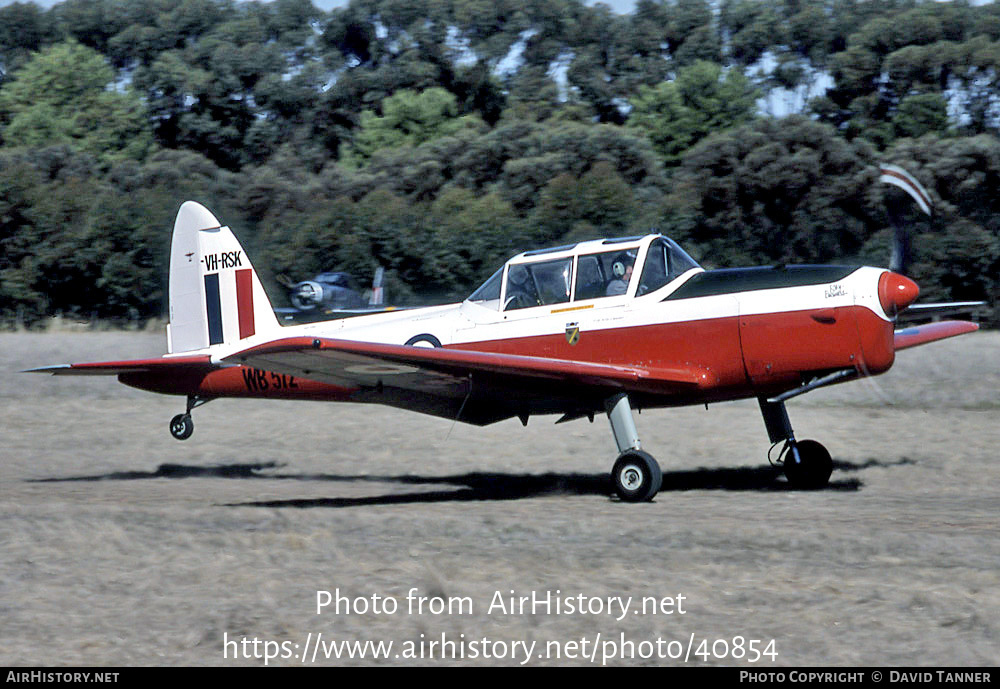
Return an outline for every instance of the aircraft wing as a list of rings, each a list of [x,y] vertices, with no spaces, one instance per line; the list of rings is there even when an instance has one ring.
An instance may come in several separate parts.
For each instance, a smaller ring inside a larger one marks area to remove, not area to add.
[[[696,367],[677,367],[671,369],[616,365],[540,357],[483,352],[450,348],[428,348],[321,338],[298,337],[279,340],[227,356],[226,361],[338,384],[350,383],[368,385],[397,383],[395,376],[415,376],[411,383],[422,387],[421,381],[464,380],[472,373],[489,373],[498,375],[574,382],[605,387],[655,389],[666,387],[693,389],[710,382],[708,372]]]
[[[980,328],[977,324],[965,321],[941,321],[923,325],[894,330],[894,346],[897,351],[924,344],[934,341],[975,331]]]
[[[593,406],[593,400],[602,400],[617,391],[663,393],[684,393],[715,382],[713,374],[696,367],[657,368],[637,366],[626,366],[448,348],[430,348],[319,338],[298,337],[279,340],[238,352],[224,359],[228,362],[367,391],[369,395],[390,395],[378,401],[451,418],[459,412],[462,420],[482,424],[517,415],[564,412],[575,405]]]

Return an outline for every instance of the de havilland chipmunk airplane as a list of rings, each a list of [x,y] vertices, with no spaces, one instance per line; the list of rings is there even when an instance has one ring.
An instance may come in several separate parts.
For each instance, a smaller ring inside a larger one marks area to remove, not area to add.
[[[71,364],[32,370],[60,375],[115,375],[124,384],[154,392],[187,396],[187,410],[170,421],[170,432],[181,441],[193,433],[192,410],[205,402],[226,397],[379,403],[479,425],[516,417],[526,424],[530,415],[561,414],[561,422],[606,412],[619,453],[611,471],[615,491],[623,502],[650,501],[662,485],[659,464],[641,448],[632,410],[757,398],[771,443],[785,443],[779,460],[791,485],[806,488],[825,487],[833,470],[829,452],[816,441],[795,439],[784,401],[819,387],[888,371],[898,350],[977,330],[976,323],[952,320],[896,330],[896,316],[917,298],[918,286],[902,274],[881,268],[833,265],[704,270],[672,240],[659,234],[584,242],[517,254],[462,303],[381,313],[281,327],[257,275],[234,233],[202,205],[189,201],[180,207],[173,230],[169,272],[168,354],[156,359]],[[880,179],[903,188],[929,212],[926,193],[906,172],[885,166]]]

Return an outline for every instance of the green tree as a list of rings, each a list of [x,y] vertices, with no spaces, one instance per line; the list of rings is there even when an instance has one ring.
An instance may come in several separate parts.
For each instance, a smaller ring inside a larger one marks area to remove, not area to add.
[[[0,8],[0,52],[3,56],[2,72],[5,73],[11,70],[15,70],[30,57],[30,52],[39,50],[47,39],[50,39],[53,28],[48,18],[36,4],[30,3],[15,2]]]
[[[7,154],[0,156],[0,188],[4,189],[0,197],[0,314],[10,321],[17,316],[29,323],[45,313],[47,305],[43,291],[37,289],[36,281],[38,274],[36,255],[40,237],[34,222],[34,192],[44,184],[44,177],[37,168],[19,156]]]
[[[477,116],[458,116],[457,97],[442,88],[432,88],[421,92],[402,91],[385,99],[382,104],[382,116],[371,110],[362,113],[359,130],[354,139],[352,150],[359,163],[369,159],[377,150],[405,147],[414,147],[437,138],[454,134],[465,128],[474,129],[485,127]]]
[[[550,243],[564,240],[584,240],[604,236],[620,236],[632,230],[632,225],[638,214],[639,205],[631,188],[609,162],[599,162],[578,179],[564,173],[552,179],[541,192],[531,223],[535,235],[533,239],[538,243]]]
[[[129,18],[127,11],[122,11],[128,3],[123,3],[118,0],[64,0],[55,4],[50,11],[60,35],[67,38],[71,38],[100,52],[106,52],[108,40],[126,26]]]
[[[861,143],[850,144],[838,136],[833,128],[795,116],[779,119],[767,118],[711,136],[685,154],[682,167],[673,175],[673,185],[664,210],[668,230],[708,264],[716,266],[762,264],[772,262],[829,262],[854,256],[874,229],[869,197],[876,176],[871,149]]]
[[[738,0],[734,2],[730,0],[724,3],[721,12],[721,22],[731,35],[729,43],[730,54],[741,64],[747,65],[758,61],[766,50],[774,46],[783,44],[782,32],[783,28],[775,9],[767,4],[750,0]]]
[[[651,87],[642,87],[632,101],[633,109],[628,122],[629,127],[645,134],[668,165],[677,165],[683,152],[708,135],[751,120],[755,114],[757,92],[746,77],[735,67],[724,72],[720,65],[708,62],[698,62],[679,71],[676,80]]]
[[[791,45],[799,54],[818,62],[824,61],[831,47],[833,36],[833,29],[831,19],[823,7],[814,4],[803,8],[788,19],[788,30]]]
[[[470,190],[451,186],[431,203],[428,210],[428,226],[432,228],[429,267],[433,272],[428,276],[432,283],[444,287],[454,297],[465,296],[473,287],[487,277],[508,258],[519,251],[524,241],[524,222],[515,212],[512,206],[495,192],[476,197]]]
[[[720,54],[720,46],[717,33],[713,24],[713,15],[711,5],[705,0],[670,0],[669,23],[665,28],[665,36],[670,47],[670,51],[679,64],[689,64],[697,60],[718,61]]]
[[[919,137],[930,132],[942,132],[948,128],[947,105],[943,96],[938,93],[908,95],[899,105],[892,121],[898,137]]]
[[[134,93],[120,93],[106,89],[114,77],[113,71],[97,52],[71,40],[41,51],[17,72],[15,81],[4,84],[0,91],[0,109],[8,119],[2,131],[5,143],[11,146],[36,148],[57,144],[65,144],[76,150],[90,153],[105,161],[123,158],[141,159],[148,153],[152,142],[144,106]]]

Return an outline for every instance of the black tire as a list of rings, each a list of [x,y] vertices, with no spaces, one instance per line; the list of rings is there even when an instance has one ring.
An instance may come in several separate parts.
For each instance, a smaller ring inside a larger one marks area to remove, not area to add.
[[[804,440],[796,443],[795,447],[790,447],[786,453],[783,462],[785,476],[791,486],[800,489],[819,489],[828,485],[833,467],[831,455],[823,445],[813,440]],[[795,451],[796,447],[798,451],[797,462]]]
[[[434,348],[438,348],[442,347],[440,340],[432,334],[425,333],[418,335],[412,337],[404,343],[407,346],[416,346],[422,343],[428,344]]]
[[[170,421],[169,428],[171,435],[178,440],[185,440],[191,437],[194,431],[194,427],[193,420],[189,414],[178,414]]]
[[[623,502],[642,502],[652,500],[659,490],[662,484],[662,472],[656,460],[649,454],[640,450],[628,450],[619,456],[612,470],[612,481],[617,495]]]

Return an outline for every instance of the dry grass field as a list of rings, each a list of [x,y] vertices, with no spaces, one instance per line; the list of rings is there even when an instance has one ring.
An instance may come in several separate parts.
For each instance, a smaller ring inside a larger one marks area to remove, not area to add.
[[[3,334],[0,339],[0,665],[254,665],[264,658],[235,658],[223,639],[258,639],[257,653],[285,651],[270,664],[298,664],[308,639],[392,641],[395,646],[386,660],[315,658],[317,664],[520,664],[524,643],[535,643],[529,664],[589,664],[617,652],[608,642],[632,641],[635,658],[612,657],[607,663],[681,665],[686,658],[643,658],[658,638],[665,654],[692,648],[686,663],[770,667],[790,665],[998,665],[1000,649],[1000,333],[978,333],[900,353],[894,370],[879,378],[815,392],[788,403],[797,437],[822,440],[836,460],[831,486],[816,492],[791,492],[768,466],[765,430],[755,401],[644,413],[636,418],[644,445],[664,466],[664,489],[651,504],[622,504],[609,498],[614,446],[606,419],[553,426],[554,417],[475,428],[397,410],[351,405],[223,400],[195,410],[195,436],[179,443],[166,431],[169,418],[184,409],[182,399],[140,393],[107,378],[61,378],[17,373],[44,364],[160,354],[164,337],[145,333]],[[494,595],[558,594],[562,598],[634,597],[628,613],[489,610]],[[396,613],[316,614],[317,591],[338,590],[347,597],[397,603]],[[771,641],[778,656],[753,663],[725,652],[735,637]],[[641,598],[683,595],[684,615],[639,610]],[[464,658],[428,659],[430,642],[441,637],[466,644]],[[469,601],[451,614],[409,613],[409,590],[427,606]],[[422,641],[425,659],[403,657],[407,647],[419,654]]]

